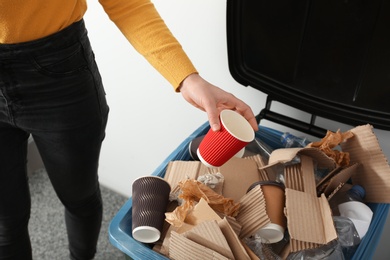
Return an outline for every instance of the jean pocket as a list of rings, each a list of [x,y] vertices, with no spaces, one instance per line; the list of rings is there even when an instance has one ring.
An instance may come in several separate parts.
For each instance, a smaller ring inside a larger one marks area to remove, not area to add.
[[[68,75],[87,70],[88,68],[88,63],[85,57],[83,47],[78,41],[77,43],[65,48],[60,49],[56,50],[51,50],[41,55],[36,55],[31,58],[33,63],[37,70],[44,74],[56,76],[61,75]]]

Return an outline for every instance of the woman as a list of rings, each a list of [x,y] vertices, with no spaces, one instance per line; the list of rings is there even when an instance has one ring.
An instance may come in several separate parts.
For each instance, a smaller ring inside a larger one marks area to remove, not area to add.
[[[96,251],[96,246],[102,218],[102,206],[97,173],[99,154],[104,135],[109,110],[101,80],[84,24],[83,17],[87,9],[86,0],[15,0],[11,1],[0,0],[0,259],[31,259],[31,248],[27,226],[30,215],[30,199],[26,174],[27,138],[32,135],[38,148],[55,191],[65,207],[65,215],[71,259],[92,259]],[[205,81],[198,73],[149,0],[99,0],[106,12],[130,42],[173,86],[175,91],[180,92],[188,102],[206,112],[212,129],[218,131],[220,127],[219,112],[225,108],[237,110],[250,122],[253,128],[257,130],[256,120],[249,106],[229,93]]]

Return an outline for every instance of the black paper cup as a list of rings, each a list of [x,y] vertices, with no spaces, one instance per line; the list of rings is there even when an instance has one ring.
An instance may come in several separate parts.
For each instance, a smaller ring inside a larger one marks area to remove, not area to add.
[[[153,243],[159,240],[161,235],[165,218],[165,213],[169,200],[169,196],[171,189],[169,183],[162,178],[155,176],[148,176],[144,177],[140,177],[133,182],[132,189],[132,237],[138,241],[145,243]]]

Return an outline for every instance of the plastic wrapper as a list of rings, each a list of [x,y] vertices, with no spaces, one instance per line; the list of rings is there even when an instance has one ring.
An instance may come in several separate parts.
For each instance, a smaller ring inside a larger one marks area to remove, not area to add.
[[[235,203],[233,199],[226,198],[212,190],[211,188],[204,184],[196,180],[192,179],[190,179],[183,181],[179,182],[180,193],[178,197],[180,199],[183,201],[181,205],[177,207],[173,212],[166,212],[166,221],[172,225],[176,227],[180,227],[184,221],[186,217],[191,211],[199,200],[202,198],[210,205],[210,207],[221,214],[233,217],[237,216],[240,207],[239,203]]]
[[[209,174],[200,175],[196,180],[206,185],[215,191],[216,193],[221,194],[222,192],[224,180],[224,176],[220,173],[218,172],[214,174],[209,173]]]
[[[287,257],[287,260],[345,260],[342,250],[341,246],[337,240],[334,240],[329,243],[323,246],[316,248],[304,250],[292,253]]]

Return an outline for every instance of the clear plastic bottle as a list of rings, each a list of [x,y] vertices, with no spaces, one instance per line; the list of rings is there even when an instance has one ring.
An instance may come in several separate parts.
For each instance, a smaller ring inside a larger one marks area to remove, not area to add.
[[[361,240],[359,235],[354,224],[349,218],[340,216],[334,216],[333,218],[338,237],[338,242],[341,247],[343,254],[345,259],[351,259],[359,245]]]
[[[350,201],[354,201],[364,203],[363,201],[365,196],[365,191],[363,187],[359,185],[353,185],[351,189],[342,192],[338,192],[329,200],[329,204],[333,214],[333,216],[340,216],[339,205],[346,202]]]
[[[288,132],[285,132],[281,137],[280,139],[283,146],[283,147],[288,148],[294,148],[305,147],[306,145],[310,143],[310,142],[307,138],[303,137],[298,137]]]

